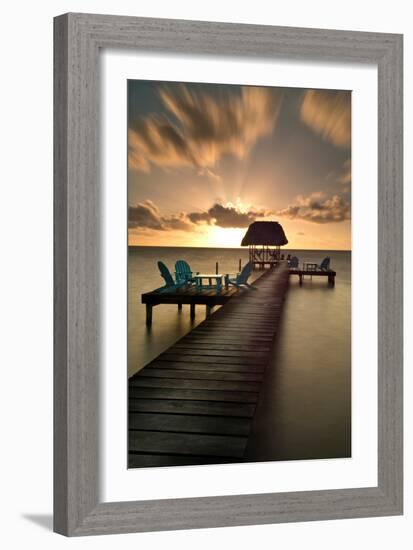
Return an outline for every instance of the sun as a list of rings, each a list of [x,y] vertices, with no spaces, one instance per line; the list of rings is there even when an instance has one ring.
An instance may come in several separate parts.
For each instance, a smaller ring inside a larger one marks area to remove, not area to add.
[[[245,233],[246,229],[244,228],[225,228],[217,226],[210,226],[208,232],[208,238],[209,246],[213,247],[232,248],[236,248],[240,247],[242,239]]]

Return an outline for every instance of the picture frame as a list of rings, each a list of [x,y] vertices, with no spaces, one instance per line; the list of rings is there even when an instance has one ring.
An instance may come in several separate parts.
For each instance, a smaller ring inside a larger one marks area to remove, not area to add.
[[[392,34],[280,27],[70,13],[55,18],[54,23],[54,327],[54,531],[69,536],[200,528],[346,518],[401,515],[403,508],[402,379],[402,275],[403,269],[402,212],[402,35]],[[378,483],[376,487],[194,498],[150,500],[127,502],[101,502],[99,492],[99,461],[100,263],[99,160],[99,51],[106,47],[142,49],[146,51],[218,55],[366,63],[377,65],[378,73]]]

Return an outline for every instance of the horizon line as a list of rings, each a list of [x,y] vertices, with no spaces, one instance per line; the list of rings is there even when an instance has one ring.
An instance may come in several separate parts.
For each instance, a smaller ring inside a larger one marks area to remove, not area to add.
[[[143,245],[129,244],[128,242],[128,247],[135,248],[190,248],[211,249],[218,250],[222,249],[241,250],[248,250],[248,246],[242,247],[243,246],[233,247],[218,247],[210,246],[212,247],[204,246],[194,246],[172,245]],[[299,250],[320,251],[343,252],[351,252],[353,249],[344,249],[322,248],[282,248],[281,251],[286,250]]]

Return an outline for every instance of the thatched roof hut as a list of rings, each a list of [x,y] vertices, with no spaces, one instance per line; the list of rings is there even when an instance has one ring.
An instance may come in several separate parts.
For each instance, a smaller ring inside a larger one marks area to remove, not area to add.
[[[267,266],[272,267],[276,266],[283,257],[280,253],[280,246],[286,245],[288,241],[282,227],[278,222],[272,221],[258,221],[251,224],[248,228],[247,232],[241,242],[241,246],[249,246],[249,260],[252,264],[254,269],[258,268],[263,269]]]
[[[247,232],[241,242],[241,246],[261,245],[274,246],[281,246],[286,245],[288,241],[281,225],[275,221],[256,221],[249,226]]]

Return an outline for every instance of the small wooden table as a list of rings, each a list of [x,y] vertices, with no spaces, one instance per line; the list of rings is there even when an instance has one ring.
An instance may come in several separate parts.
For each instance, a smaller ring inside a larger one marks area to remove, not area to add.
[[[317,270],[318,264],[313,262],[304,262],[303,265],[303,269],[306,270]]]
[[[194,277],[196,287],[200,289],[204,286],[210,286],[208,287],[216,286],[217,290],[222,290],[222,280],[224,276],[223,274],[197,273]],[[204,279],[208,281],[208,284],[206,285],[203,284]],[[214,279],[215,281],[215,285],[211,284]]]

